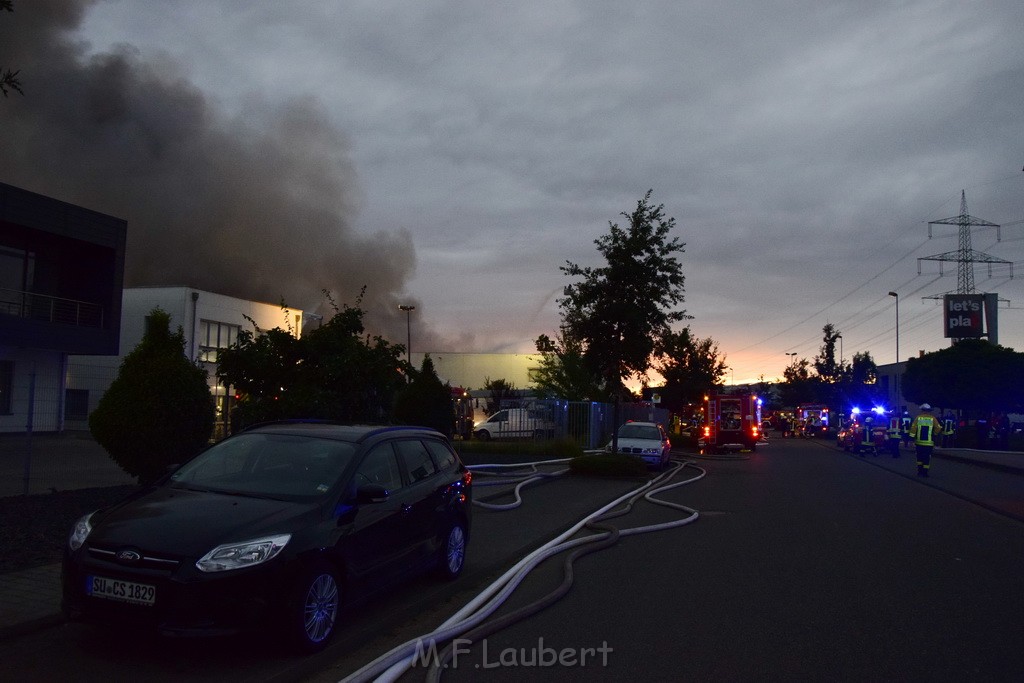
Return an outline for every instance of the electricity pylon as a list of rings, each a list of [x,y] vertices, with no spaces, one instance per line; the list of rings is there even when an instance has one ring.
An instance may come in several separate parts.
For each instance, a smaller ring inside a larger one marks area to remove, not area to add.
[[[1001,241],[1000,225],[968,215],[965,193],[962,189],[960,215],[940,220],[929,222],[929,240],[932,236],[932,225],[958,225],[958,250],[930,256],[918,258],[918,274],[921,275],[921,261],[926,260],[943,262],[956,261],[958,270],[957,294],[974,294],[974,263],[989,263],[989,277],[992,273],[992,264],[1009,264],[1011,279],[1013,262],[973,250],[971,246],[971,227],[995,227],[997,231],[997,241]],[[942,274],[942,266],[940,262],[940,274]],[[941,294],[934,298],[941,298]]]

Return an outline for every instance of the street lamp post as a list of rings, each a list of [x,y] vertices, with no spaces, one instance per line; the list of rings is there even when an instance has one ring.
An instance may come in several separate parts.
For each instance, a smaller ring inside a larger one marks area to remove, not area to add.
[[[895,298],[895,321],[896,355],[896,361],[894,381],[895,395],[897,411],[900,409],[901,399],[899,388],[900,371],[899,364],[900,360],[899,347],[899,297],[896,291],[889,291],[887,295]]]
[[[409,305],[399,305],[399,309],[406,312],[407,316],[407,361],[411,368],[411,312],[415,310],[415,306]]]
[[[843,339],[842,335],[837,335],[837,338],[840,344],[840,369],[842,368],[844,356],[843,351]]]

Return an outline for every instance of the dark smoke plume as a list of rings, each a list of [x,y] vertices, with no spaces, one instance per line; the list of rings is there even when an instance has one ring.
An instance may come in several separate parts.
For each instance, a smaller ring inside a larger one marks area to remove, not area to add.
[[[331,313],[320,291],[329,289],[338,303],[354,304],[362,285],[368,286],[362,303],[369,327],[400,344],[405,337],[405,316],[397,310],[398,298],[415,265],[415,254],[408,232],[359,234],[352,225],[359,193],[345,140],[313,99],[280,105],[253,101],[243,117],[229,118],[173,64],[144,59],[129,45],[105,54],[94,54],[74,35],[92,0],[22,0],[0,18],[0,64],[19,70],[24,93],[0,100],[0,181],[128,220],[126,286],[190,286],[236,297]]]

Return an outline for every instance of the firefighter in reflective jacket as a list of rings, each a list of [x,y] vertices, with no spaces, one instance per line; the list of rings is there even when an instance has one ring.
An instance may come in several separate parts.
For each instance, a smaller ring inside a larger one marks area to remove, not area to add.
[[[914,441],[917,457],[917,476],[928,477],[929,473],[931,456],[934,446],[934,440],[936,436],[941,436],[943,431],[938,419],[932,413],[932,407],[926,403],[921,405],[921,413],[912,421],[909,432]]]
[[[887,430],[887,447],[892,457],[896,458],[900,457],[900,446],[902,427],[902,423],[901,419],[898,415],[892,414],[889,417],[889,422]]]
[[[912,442],[909,431],[911,420],[908,413],[904,410],[904,414],[901,420],[901,434],[904,446],[909,447]]]
[[[947,412],[942,421],[942,447],[953,447],[955,444],[956,420],[955,416],[951,413]]]

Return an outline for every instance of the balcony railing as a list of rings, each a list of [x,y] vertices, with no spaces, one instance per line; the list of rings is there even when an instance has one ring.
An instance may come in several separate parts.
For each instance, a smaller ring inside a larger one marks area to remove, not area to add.
[[[56,323],[88,327],[103,327],[104,315],[103,307],[94,303],[73,300],[21,291],[0,288],[0,313],[20,317]]]

